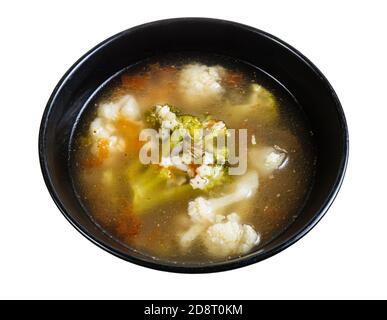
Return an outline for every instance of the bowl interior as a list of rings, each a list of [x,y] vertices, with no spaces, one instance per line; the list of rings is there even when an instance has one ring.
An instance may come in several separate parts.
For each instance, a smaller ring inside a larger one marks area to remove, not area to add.
[[[55,89],[49,101],[43,117],[40,135],[39,149],[43,173],[50,192],[58,206],[72,224],[91,240],[108,251],[122,258],[147,266],[165,270],[181,272],[199,272],[218,271],[241,266],[263,259],[285,248],[301,237],[317,223],[334,199],[343,178],[348,152],[347,131],[344,116],[339,102],[333,90],[322,74],[305,58],[295,50],[272,36],[252,28],[227,21],[191,18],[166,20],[143,25],[123,32],[103,42],[80,59],[66,74]],[[309,121],[313,131],[317,154],[316,176],[310,195],[301,213],[294,223],[278,237],[263,248],[239,259],[208,265],[178,265],[151,259],[125,247],[98,229],[84,211],[73,190],[68,168],[69,149],[72,129],[81,110],[98,87],[119,71],[143,59],[162,54],[185,51],[222,54],[251,64],[263,70],[280,82],[298,101]]]

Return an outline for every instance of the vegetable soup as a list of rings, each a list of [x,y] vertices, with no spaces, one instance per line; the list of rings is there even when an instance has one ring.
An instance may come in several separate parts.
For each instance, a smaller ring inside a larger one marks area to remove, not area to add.
[[[262,71],[239,61],[216,55],[181,54],[156,57],[122,71],[101,87],[85,108],[75,128],[70,156],[73,181],[80,201],[94,222],[110,236],[132,249],[157,259],[183,263],[207,263],[231,259],[259,249],[281,233],[295,220],[307,197],[313,178],[315,159],[312,141],[313,135],[299,105],[287,90]]]

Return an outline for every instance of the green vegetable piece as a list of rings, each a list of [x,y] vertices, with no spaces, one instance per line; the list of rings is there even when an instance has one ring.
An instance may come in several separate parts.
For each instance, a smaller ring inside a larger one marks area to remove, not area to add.
[[[278,112],[277,102],[273,94],[269,91],[263,87],[257,84],[251,84],[251,90],[252,92],[250,97],[249,104],[253,107],[255,107],[255,110],[258,111],[262,119],[268,122],[276,121],[279,115]]]
[[[139,161],[130,166],[128,171],[129,181],[133,196],[133,209],[135,213],[140,214],[149,211],[175,199],[182,199],[187,198],[195,193],[189,184],[175,185],[171,182],[171,172],[166,168],[161,168],[156,165],[142,165]]]
[[[188,131],[192,139],[194,136],[195,129],[196,130],[198,130],[203,128],[203,126],[201,122],[198,117],[193,116],[189,115],[182,115],[178,117],[178,121],[179,121],[181,126]]]
[[[210,180],[203,190],[208,191],[216,187],[224,184],[230,181],[232,177],[228,175],[228,167],[220,165],[217,165],[213,167],[214,172],[218,171],[218,173],[207,177],[206,178]]]

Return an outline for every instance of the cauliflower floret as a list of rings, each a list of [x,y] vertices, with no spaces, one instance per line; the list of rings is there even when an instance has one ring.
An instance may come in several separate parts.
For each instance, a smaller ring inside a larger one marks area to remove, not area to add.
[[[91,122],[90,127],[90,132],[93,137],[98,140],[99,139],[105,139],[109,138],[112,132],[106,127],[105,120],[104,122],[101,118],[97,117],[96,119]]]
[[[137,120],[140,116],[140,111],[135,98],[130,95],[125,95],[115,103],[111,102],[101,104],[97,110],[98,117],[94,119],[90,125],[89,131],[94,141],[91,147],[91,152],[94,154],[98,154],[99,148],[99,144],[101,140],[108,140],[109,152],[123,152],[125,149],[125,140],[121,137],[116,136],[115,122],[118,118],[120,116],[124,117],[130,120]]]
[[[235,191],[222,197],[218,198],[209,199],[207,200],[201,197],[199,197],[194,200],[189,202],[189,213],[191,207],[199,211],[203,211],[205,215],[209,211],[215,212],[220,211],[230,205],[248,198],[254,194],[258,188],[259,183],[258,176],[256,172],[252,171],[243,176],[239,181],[235,187]]]
[[[201,223],[205,222],[206,223],[210,223],[215,221],[215,213],[212,207],[211,206],[211,202],[206,199],[202,197],[199,197],[194,200],[189,202],[188,207],[188,213],[194,223]]]
[[[193,189],[204,189],[209,182],[209,181],[208,177],[212,175],[212,170],[210,166],[206,165],[203,164],[196,169],[196,173],[195,177],[191,178],[190,183]]]
[[[260,234],[256,232],[252,226],[247,224],[243,224],[243,232],[241,241],[239,247],[239,252],[240,254],[244,254],[248,252],[252,249],[252,247],[257,245],[260,243],[261,239]]]
[[[120,107],[120,111],[121,115],[129,119],[134,120],[138,120],[140,117],[140,110],[138,104],[136,100],[133,96],[129,95],[125,95],[125,96],[121,98],[118,104]]]
[[[173,157],[167,156],[162,156],[160,161],[159,165],[163,167],[174,167],[182,171],[187,172],[188,170],[188,166],[184,163],[183,158],[184,157],[176,156],[171,156]]]
[[[196,99],[219,98],[224,91],[224,88],[220,85],[221,80],[221,76],[224,71],[222,67],[218,66],[214,66],[210,67],[205,65],[199,64],[187,64],[182,70],[180,75],[179,84],[182,91],[185,96],[189,99],[195,100]]]
[[[258,175],[255,171],[250,171],[242,177],[239,181],[237,185],[237,189],[232,196],[233,202],[241,201],[241,200],[249,198],[253,195],[254,195],[257,190],[259,186],[259,182]]]
[[[187,178],[190,178],[190,184],[193,189],[197,189],[208,190],[224,182],[228,169],[226,165],[226,158],[227,152],[225,146],[215,147],[213,141],[221,134],[227,134],[227,128],[224,122],[208,118],[202,122],[199,117],[180,113],[180,111],[172,106],[166,105],[156,105],[151,111],[146,114],[146,122],[156,129],[159,129],[158,138],[164,143],[170,138],[169,142],[166,146],[168,149],[163,150],[162,155],[166,157],[169,155],[165,151],[170,153],[170,159],[161,162],[161,166],[165,167],[172,166],[187,173]],[[211,135],[211,152],[204,148],[205,144],[203,138],[203,131],[206,131],[206,138]],[[204,165],[197,172],[195,166],[200,163]],[[192,147],[192,140],[195,142]],[[218,161],[222,158],[223,161]],[[205,166],[211,164],[211,166]]]
[[[118,136],[109,136],[109,137],[96,140],[92,145],[90,151],[95,155],[97,155],[99,151],[100,146],[99,143],[101,140],[107,140],[110,153],[111,152],[124,152],[126,146],[125,141],[121,138],[116,137]]]
[[[228,133],[227,132],[227,128],[224,122],[222,121],[218,121],[216,122],[212,121],[208,121],[204,123],[205,129],[206,127],[205,135],[206,141],[207,139],[209,143],[211,138],[212,140],[213,138],[221,136],[226,137]]]
[[[157,107],[156,105],[156,113],[157,115],[161,121],[161,128],[164,129],[171,129],[171,130],[175,128],[180,124],[177,120],[176,114],[174,112],[170,111],[170,107],[167,105],[162,106],[158,105]]]
[[[108,140],[109,142],[109,147],[110,151],[119,152],[123,152],[125,149],[125,143],[124,139],[116,136],[110,136]]]
[[[193,189],[204,189],[209,182],[209,179],[202,177],[198,175],[197,174],[194,178],[190,179],[190,185],[191,185]]]
[[[225,218],[222,211],[230,205],[248,198],[252,196],[256,191],[258,187],[258,176],[255,172],[251,172],[242,177],[238,184],[237,184],[234,192],[220,198],[206,199],[202,197],[198,197],[192,201],[189,202],[188,207],[188,214],[190,217],[192,224],[188,230],[181,235],[180,240],[181,246],[186,249],[193,241],[203,234],[203,232],[213,224],[222,222]],[[243,232],[240,239],[249,239],[251,234],[252,234],[250,229],[243,226]],[[229,215],[228,221],[235,221],[239,216]],[[249,250],[251,246],[246,246],[245,250]]]
[[[107,120],[100,117],[98,117],[94,120],[93,120],[90,126],[90,132],[94,140],[94,142],[91,147],[91,152],[94,154],[98,154],[99,146],[99,142],[102,140],[108,140],[109,151],[114,152],[123,152],[125,149],[125,142],[123,138],[114,135],[115,129],[113,125]]]
[[[204,164],[200,166],[196,169],[196,171],[198,174],[198,175],[202,177],[209,176],[212,174],[212,170],[210,166]]]
[[[190,181],[191,186],[195,189],[204,189],[209,185],[213,186],[221,182],[224,177],[225,173],[225,168],[220,165],[216,165],[214,166],[212,165],[203,164],[196,169],[196,174]]]
[[[214,155],[218,163],[225,163],[226,161],[228,150],[226,146],[226,139],[229,134],[227,127],[223,121],[217,121],[210,119],[204,123],[205,128],[204,143],[205,151],[209,153]]]
[[[203,241],[209,253],[215,256],[222,257],[238,254],[242,254],[246,253],[252,249],[252,247],[259,243],[260,237],[250,225],[240,223],[239,215],[234,212],[227,216],[226,221],[217,223],[210,226],[205,233]]]
[[[199,224],[194,224],[185,232],[181,235],[180,239],[180,243],[181,247],[185,249],[189,247],[192,243],[195,240],[199,237],[201,233],[205,230],[206,226],[207,225]]]
[[[188,214],[190,217],[192,224],[190,228],[181,235],[180,239],[180,243],[183,248],[186,248],[190,246],[194,240],[196,240],[205,230],[210,225],[217,222],[221,222],[225,216],[217,214],[212,210],[211,205],[206,199],[202,197],[197,197],[194,201],[190,201],[188,207]]]
[[[272,172],[285,166],[288,160],[288,156],[287,151],[277,146],[272,147],[265,147],[257,148],[250,150],[249,154],[249,158],[251,162],[257,169],[261,175],[266,176],[272,173]]]
[[[109,120],[114,120],[118,117],[120,108],[120,105],[113,103],[109,102],[111,103],[106,103],[99,106],[98,111],[98,116],[104,119]]]
[[[139,107],[136,100],[132,95],[126,95],[122,97],[115,103],[112,102],[106,103],[101,104],[98,109],[98,116],[103,119],[109,121],[113,121],[117,119],[120,115],[128,119],[133,120],[138,120],[140,117],[140,112]]]
[[[187,172],[188,170],[188,166],[184,161],[184,157],[182,156],[174,156],[171,158],[173,165],[173,166],[182,171]]]

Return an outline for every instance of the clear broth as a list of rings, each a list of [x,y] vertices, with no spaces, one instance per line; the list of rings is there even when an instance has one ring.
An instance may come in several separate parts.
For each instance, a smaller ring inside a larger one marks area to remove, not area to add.
[[[193,190],[188,198],[176,199],[144,214],[137,215],[131,211],[131,192],[126,169],[137,156],[124,153],[118,156],[111,168],[116,179],[115,187],[107,188],[102,184],[105,166],[85,166],[90,156],[89,146],[83,142],[91,122],[96,116],[98,105],[103,102],[114,101],[123,95],[129,93],[135,96],[143,114],[154,105],[167,103],[178,107],[182,112],[193,115],[212,114],[215,118],[223,120],[229,128],[248,128],[249,138],[253,133],[260,145],[277,145],[288,151],[289,158],[285,167],[266,177],[260,178],[259,190],[251,200],[236,204],[227,211],[240,213],[245,223],[252,225],[262,238],[255,250],[264,246],[282,232],[295,220],[307,197],[313,178],[315,159],[313,148],[312,133],[299,105],[289,92],[276,81],[260,70],[239,61],[216,55],[181,54],[164,56],[145,61],[123,71],[100,89],[86,107],[76,126],[70,158],[71,168],[74,184],[80,200],[95,223],[114,238],[129,247],[153,258],[170,261],[192,263],[205,263],[233,258],[233,256],[219,258],[209,255],[200,242],[183,251],[179,245],[178,234],[189,224],[187,212],[187,203],[199,195]],[[237,104],[246,97],[248,85],[253,82],[261,85],[270,91],[276,98],[279,110],[279,118],[274,124],[261,121],[259,113],[251,113],[243,117],[237,116],[238,112],[229,108],[224,108],[222,101],[205,104],[187,104],[176,89],[177,80],[176,75],[183,65],[194,62],[210,65],[221,65],[229,71],[244,77],[241,83],[236,75],[236,83],[229,82],[228,99]],[[226,188],[216,188],[208,193],[206,197],[218,197],[225,193]],[[173,67],[174,72],[167,76],[158,70],[165,70]],[[143,83],[144,75],[147,81]],[[248,163],[249,169],[253,165]]]

